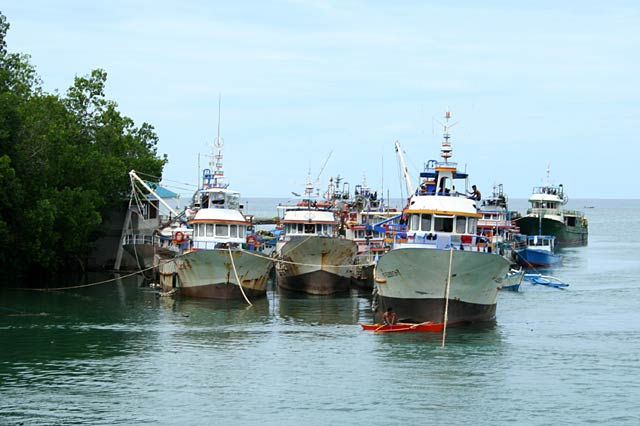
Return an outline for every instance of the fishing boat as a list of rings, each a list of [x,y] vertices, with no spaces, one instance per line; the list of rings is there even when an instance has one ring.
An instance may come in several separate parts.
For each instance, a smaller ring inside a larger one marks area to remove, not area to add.
[[[555,252],[555,245],[556,237],[548,235],[517,235],[514,250],[515,259],[518,264],[524,267],[551,267],[562,261],[562,255]]]
[[[277,206],[282,218],[280,223],[283,227],[283,232],[276,244],[276,281],[279,288],[289,291],[315,295],[328,295],[349,291],[352,266],[357,250],[356,242],[344,237],[345,232],[336,213],[333,203],[313,195],[315,187],[309,177],[304,194],[297,202],[287,205]]]
[[[479,234],[487,237],[495,251],[509,259],[513,259],[513,255],[512,251],[513,247],[514,235],[520,233],[520,230],[513,220],[520,216],[517,212],[508,210],[508,198],[504,192],[502,183],[493,187],[492,194],[485,199],[482,199],[478,209],[481,216],[478,220],[477,228]]]
[[[355,258],[351,276],[351,283],[354,287],[365,290],[372,290],[374,286],[374,268],[377,261],[387,248],[385,242],[387,230],[387,224],[399,221],[401,217],[398,211],[387,210],[372,212],[373,211],[364,212],[359,212],[355,214],[355,223],[348,226],[346,233],[347,237],[356,242],[358,250]]]
[[[499,289],[502,290],[515,291],[516,293],[519,289],[525,274],[525,271],[521,268],[514,268],[512,267],[505,275],[502,279],[499,285]]]
[[[121,235],[121,244],[117,252],[114,266],[114,270],[130,269],[130,259],[134,259],[136,268],[152,279],[157,278],[157,267],[160,260],[174,257],[178,252],[178,247],[174,242],[173,236],[179,232],[188,236],[191,231],[185,224],[184,212],[180,213],[177,210],[179,201],[176,194],[152,182],[143,180],[134,169],[129,174],[131,185],[131,194]]]
[[[568,201],[568,197],[565,192],[563,185],[552,185],[549,178],[550,170],[547,166],[547,183],[542,186],[537,186],[533,188],[532,194],[529,199],[530,206],[525,215],[515,220],[516,224],[522,233],[528,235],[546,235],[555,236],[558,247],[577,246],[586,245],[588,241],[588,220],[582,212],[562,208]]]
[[[456,191],[454,185],[455,180],[463,180],[466,189],[468,175],[458,170],[456,163],[449,161],[452,155],[449,128],[450,113],[445,114],[444,135],[440,155],[443,161],[429,160],[420,174],[422,188],[414,192],[399,144],[396,141],[396,151],[402,164],[408,191],[411,195],[403,212],[406,225],[390,226],[390,250],[380,257],[375,268],[376,298],[373,305],[381,312],[392,306],[399,321],[414,323],[432,322],[453,325],[491,320],[495,318],[499,285],[510,266],[510,261],[492,250],[487,238],[478,234],[477,223],[481,215],[478,211],[477,202]]]
[[[372,290],[374,286],[373,273],[375,264],[380,255],[384,254],[386,228],[379,225],[400,220],[400,215],[398,211],[385,205],[384,200],[378,197],[377,192],[368,187],[364,178],[363,184],[355,186],[354,196],[349,201],[345,209],[340,210],[346,230],[345,237],[354,241],[357,246],[357,252],[351,274],[351,283],[353,287],[365,290]]]
[[[174,239],[179,245],[180,250],[177,256],[160,264],[160,282],[164,292],[179,291],[180,296],[220,299],[244,299],[250,303],[250,298],[266,296],[268,276],[273,266],[272,258],[264,251],[259,238],[252,230],[253,226],[249,218],[242,213],[239,193],[230,189],[224,178],[222,167],[222,151],[223,142],[218,133],[212,152],[209,168],[202,170],[202,185],[194,195],[186,223],[193,230],[190,237],[181,233],[174,234]]]

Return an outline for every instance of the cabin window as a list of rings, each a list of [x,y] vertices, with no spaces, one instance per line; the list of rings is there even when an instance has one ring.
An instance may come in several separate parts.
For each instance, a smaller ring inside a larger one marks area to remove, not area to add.
[[[305,234],[311,234],[315,233],[315,225],[313,224],[305,224],[304,231]]]
[[[453,217],[443,217],[435,216],[434,219],[434,232],[449,232],[449,233],[453,231]]]
[[[214,235],[214,224],[206,224],[206,236],[209,237],[213,237]]]
[[[457,216],[456,219],[456,233],[460,234],[464,234],[466,230],[466,226],[467,218],[463,216]]]
[[[220,207],[224,205],[225,198],[223,193],[213,193],[212,195],[212,199],[211,203],[215,208],[216,206]]]
[[[467,221],[467,233],[471,234],[475,234],[477,230],[477,218],[473,218],[469,217]]]
[[[430,214],[422,214],[421,217],[421,230],[426,232],[430,232],[431,230],[432,215]]]
[[[298,233],[303,233],[304,231],[304,225],[302,223],[298,223],[297,230]]]
[[[240,230],[239,237],[241,238],[245,238],[246,232],[246,227],[244,226],[239,226],[239,232]]]
[[[238,209],[240,205],[239,194],[228,194],[227,197],[227,208],[232,209]]]
[[[216,227],[216,236],[221,237],[228,237],[229,235],[229,229],[228,225],[217,224]]]
[[[233,238],[237,238],[238,234],[238,225],[230,225],[230,237]]]
[[[420,215],[418,214],[410,214],[409,213],[408,218],[409,229],[412,230],[416,231],[420,229]]]

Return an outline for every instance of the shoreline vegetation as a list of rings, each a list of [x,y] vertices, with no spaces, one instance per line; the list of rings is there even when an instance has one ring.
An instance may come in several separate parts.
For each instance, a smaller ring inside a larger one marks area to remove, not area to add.
[[[130,187],[128,171],[133,169],[159,180],[168,160],[166,155],[159,156],[157,152],[158,137],[152,125],[147,123],[137,124],[118,110],[118,103],[105,97],[107,74],[103,69],[94,69],[86,76],[76,78],[64,94],[44,92],[39,75],[28,54],[9,52],[5,39],[11,26],[0,10],[0,238],[3,242],[0,249],[0,267],[3,271],[0,287],[6,287],[20,279],[47,279],[59,272],[86,271],[90,253],[97,239],[105,234],[105,219],[113,212],[125,209]]]

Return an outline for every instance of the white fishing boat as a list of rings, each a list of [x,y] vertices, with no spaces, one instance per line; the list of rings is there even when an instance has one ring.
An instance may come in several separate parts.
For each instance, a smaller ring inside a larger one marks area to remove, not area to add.
[[[478,211],[477,202],[456,191],[453,183],[460,178],[466,183],[467,174],[458,170],[457,164],[449,161],[452,155],[449,131],[450,115],[447,111],[441,153],[442,161],[430,160],[421,174],[422,188],[414,192],[408,174],[398,142],[395,146],[401,160],[410,196],[403,213],[407,225],[391,227],[393,237],[390,250],[379,258],[375,269],[376,295],[375,306],[383,311],[390,307],[396,312],[399,321],[416,323],[431,322],[453,325],[490,320],[495,317],[499,285],[509,270],[510,262],[492,250],[487,238],[478,234],[477,223],[481,215]]]
[[[325,200],[320,200],[313,196],[314,185],[308,180],[303,198],[296,203],[279,207],[282,216],[281,223],[284,231],[276,245],[276,275],[278,287],[285,290],[314,295],[329,295],[348,291],[350,287],[350,279],[353,262],[357,251],[356,242],[346,238],[333,204]]]
[[[222,139],[218,136],[212,154],[209,168],[203,171],[203,183],[196,193],[188,216],[187,225],[193,230],[191,236],[179,235],[173,239],[178,241],[180,253],[174,258],[159,265],[162,289],[166,292],[177,290],[182,296],[221,299],[245,299],[250,303],[251,298],[266,295],[268,277],[273,265],[271,257],[262,250],[259,237],[251,231],[253,223],[241,212],[240,196],[238,192],[230,190],[224,180],[221,149],[223,145]]]

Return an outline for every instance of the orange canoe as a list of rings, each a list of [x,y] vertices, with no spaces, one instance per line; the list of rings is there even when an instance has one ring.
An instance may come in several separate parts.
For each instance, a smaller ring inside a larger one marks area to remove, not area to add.
[[[376,332],[400,332],[404,331],[425,332],[441,332],[443,329],[443,323],[423,322],[425,323],[397,323],[393,325],[379,324],[360,324],[363,329]]]

